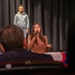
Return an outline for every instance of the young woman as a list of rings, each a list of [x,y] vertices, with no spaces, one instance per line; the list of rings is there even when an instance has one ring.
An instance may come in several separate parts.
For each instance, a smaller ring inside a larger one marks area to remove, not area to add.
[[[46,36],[43,35],[42,30],[42,29],[39,23],[34,23],[32,29],[31,33],[32,34],[28,35],[28,48],[31,49],[32,52],[34,52],[42,54],[48,51],[50,47],[51,49],[52,45],[50,44],[48,44],[48,40]]]

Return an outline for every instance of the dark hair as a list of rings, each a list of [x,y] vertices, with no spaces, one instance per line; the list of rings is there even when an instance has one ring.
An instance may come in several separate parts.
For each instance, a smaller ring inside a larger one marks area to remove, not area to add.
[[[42,28],[40,24],[36,22],[36,23],[33,24],[31,32],[31,41],[34,36],[34,27],[37,23],[40,27],[40,31],[39,36],[42,42],[44,42],[45,45],[46,43],[46,42],[45,38],[43,34]],[[34,43],[38,45],[37,39]]]
[[[8,26],[7,26],[2,29],[1,28],[0,35],[0,39],[1,43],[3,46],[5,50],[13,49],[18,48],[22,48],[23,47],[23,43],[24,37],[22,29],[15,25],[10,25]]]

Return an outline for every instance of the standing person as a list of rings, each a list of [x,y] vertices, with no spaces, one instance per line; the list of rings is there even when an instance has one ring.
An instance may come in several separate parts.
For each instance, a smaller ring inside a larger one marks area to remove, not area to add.
[[[32,29],[31,33],[32,34],[28,35],[28,48],[31,49],[32,52],[41,53],[43,54],[44,53],[49,51],[49,47],[50,48],[53,46],[50,44],[48,44],[48,40],[46,36],[44,34],[43,36],[42,29],[39,23],[34,23]]]
[[[26,38],[26,33],[28,33],[29,24],[29,20],[28,16],[24,10],[25,10],[23,5],[20,5],[18,8],[19,11],[18,12],[15,16],[14,19],[14,24],[18,26],[22,29],[24,33],[24,37]]]
[[[0,40],[1,44],[0,45],[1,45],[1,49],[5,50],[4,51],[1,55],[0,53],[0,62],[11,62],[20,61],[18,62],[23,61],[24,61],[27,60],[25,61],[30,60],[53,60],[53,59],[51,55],[39,54],[28,51],[26,50],[28,49],[23,48],[24,42],[25,41],[24,38],[25,40],[24,35],[22,30],[19,26],[15,25],[9,25],[0,30]]]

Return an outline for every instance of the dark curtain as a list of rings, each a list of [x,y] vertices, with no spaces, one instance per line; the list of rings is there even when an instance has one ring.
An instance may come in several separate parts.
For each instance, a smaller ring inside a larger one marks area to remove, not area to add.
[[[74,11],[75,5],[75,1],[71,0],[0,0],[0,28],[1,28],[7,25],[12,24],[13,24],[14,16],[18,11],[18,6],[21,4],[23,4],[25,8],[25,10],[29,17],[30,23],[29,34],[30,34],[32,26],[34,22],[39,22],[41,25],[43,29],[43,33],[48,37],[48,42],[52,44],[52,49],[49,50],[54,51],[58,51],[67,50],[67,40],[68,36],[67,38],[68,23],[71,17],[72,18],[75,14],[75,9]]]

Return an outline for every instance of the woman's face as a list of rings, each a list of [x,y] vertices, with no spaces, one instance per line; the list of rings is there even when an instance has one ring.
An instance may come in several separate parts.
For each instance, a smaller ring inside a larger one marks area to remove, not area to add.
[[[39,33],[40,31],[40,27],[37,23],[35,26],[34,24],[34,32],[38,31]]]

